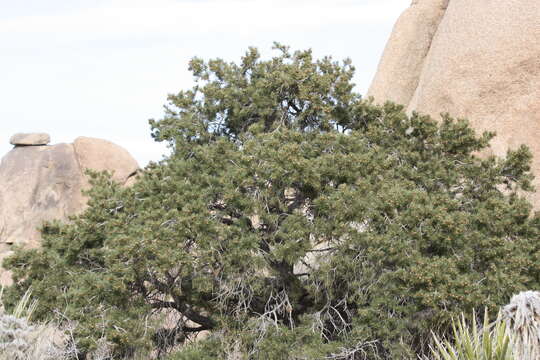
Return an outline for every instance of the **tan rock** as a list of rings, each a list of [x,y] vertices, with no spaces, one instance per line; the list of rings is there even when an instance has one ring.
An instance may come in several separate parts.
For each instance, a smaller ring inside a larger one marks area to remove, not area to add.
[[[52,220],[58,218],[66,219],[67,215],[75,213],[83,205],[83,199],[80,193],[82,181],[81,172],[76,159],[72,144],[59,144],[52,146],[28,147],[16,147],[3,158],[0,167],[0,196],[2,200],[0,211],[3,227],[0,233],[0,242],[10,244],[28,244],[37,245],[39,241],[39,235],[36,230],[43,220]]]
[[[51,146],[18,146],[5,155],[0,164],[0,260],[10,254],[12,245],[23,245],[29,247],[38,247],[41,240],[39,229],[43,222],[56,219],[67,220],[70,215],[76,214],[84,209],[86,200],[80,191],[88,185],[88,180],[83,173],[83,168],[114,171],[116,179],[122,183],[126,182],[130,174],[137,170],[137,162],[123,149],[105,140],[83,138],[74,144],[59,144]],[[0,284],[9,283],[9,274],[0,271]],[[97,158],[104,158],[101,162]]]
[[[135,159],[123,148],[107,140],[85,137],[78,137],[73,143],[80,166],[82,170],[89,169],[100,171],[112,171],[115,180],[123,184],[127,181],[130,176],[134,175],[139,167]]]
[[[477,131],[496,131],[497,136],[492,142],[492,151],[498,155],[504,155],[509,148],[515,148],[521,144],[527,144],[534,154],[533,171],[536,177],[535,186],[540,190],[540,96],[540,1],[518,0],[495,1],[489,0],[450,0],[434,36],[422,66],[414,94],[409,102],[404,94],[410,94],[410,87],[403,86],[400,80],[393,83],[392,77],[400,71],[401,61],[385,58],[396,54],[404,58],[415,55],[409,49],[393,39],[403,37],[409,37],[401,43],[415,42],[411,32],[392,36],[388,48],[399,48],[391,53],[385,53],[381,62],[380,73],[375,78],[369,93],[379,102],[394,100],[405,104],[410,113],[414,110],[437,117],[441,112],[448,112],[455,117],[467,117]],[[540,191],[531,198],[536,207],[540,209]],[[417,69],[408,69],[411,79],[417,76]],[[397,91],[391,88],[397,86]],[[400,31],[396,24],[396,31]]]
[[[367,94],[382,102],[389,100],[401,104],[408,104],[413,96],[418,84],[426,56],[430,48],[433,38],[450,0],[414,0],[411,5],[400,17],[394,27],[393,31],[384,51],[383,56],[372,84]]]
[[[39,246],[40,234],[38,230],[43,221],[58,219],[66,219],[68,215],[76,213],[84,204],[81,193],[82,179],[81,172],[75,157],[73,146],[68,144],[60,144],[53,146],[34,146],[16,147],[3,158],[0,167],[0,222],[3,226],[0,230],[0,258],[8,254],[12,245],[25,245],[31,247]],[[2,275],[3,281],[7,276]]]
[[[50,136],[45,133],[17,133],[10,138],[10,144],[17,146],[45,145],[50,144]]]

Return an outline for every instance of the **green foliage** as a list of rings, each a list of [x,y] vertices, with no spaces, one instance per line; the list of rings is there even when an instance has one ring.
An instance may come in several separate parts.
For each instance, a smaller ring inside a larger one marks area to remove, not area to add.
[[[220,59],[215,59],[205,63],[202,59],[194,58],[189,65],[197,84],[193,89],[169,96],[170,105],[166,107],[166,116],[158,122],[150,120],[154,138],[160,141],[166,140],[173,143],[181,136],[183,142],[186,138],[202,143],[218,136],[236,139],[247,132],[255,133],[272,131],[283,126],[298,129],[316,129],[329,130],[337,126],[346,128],[357,127],[359,123],[353,107],[358,104],[359,96],[352,92],[353,84],[350,82],[355,71],[348,59],[340,65],[329,57],[314,61],[311,51],[298,51],[291,54],[286,46],[275,44],[275,48],[281,54],[268,61],[261,61],[259,51],[251,47],[239,64],[227,63]]]
[[[233,332],[227,335],[221,334],[214,335],[207,339],[193,343],[172,354],[168,359],[173,360],[226,359],[234,360],[249,359],[281,359],[294,360],[317,359],[353,359],[365,356],[369,353],[374,354],[376,347],[373,342],[360,341],[352,346],[347,347],[345,343],[339,341],[327,342],[321,341],[319,334],[309,327],[292,328],[266,323],[267,329],[260,320],[239,331]]]
[[[280,55],[264,62],[252,48],[238,65],[215,60],[206,63],[195,58],[190,65],[198,84],[193,89],[171,96],[165,119],[151,122],[155,139],[169,142],[173,152],[167,159],[147,167],[132,188],[122,188],[105,174],[95,174],[88,208],[68,224],[50,223],[43,228],[43,248],[17,251],[6,263],[14,271],[15,285],[7,291],[12,300],[31,286],[40,301],[34,315],[43,318],[57,311],[79,324],[76,335],[80,348],[89,351],[103,338],[112,343],[118,356],[128,356],[141,349],[156,350],[160,354],[208,329],[212,338],[180,350],[176,359],[214,358],[263,359],[394,359],[428,353],[432,329],[441,336],[452,334],[452,317],[481,305],[493,309],[522,289],[539,287],[540,271],[539,219],[530,216],[531,206],[520,194],[530,188],[530,152],[523,146],[503,158],[473,156],[487,146],[492,134],[477,137],[466,121],[445,116],[438,122],[421,114],[406,115],[399,105],[375,106],[352,92],[352,68],[347,61],[342,66],[328,58],[314,62],[310,51],[290,53],[279,45]]]
[[[167,360],[203,360],[226,359],[226,355],[222,352],[221,343],[215,339],[211,340],[205,340],[184,346],[182,350],[167,357]]]
[[[433,360],[512,360],[516,359],[513,353],[513,344],[505,323],[500,315],[492,325],[488,323],[487,310],[484,316],[484,324],[479,328],[474,312],[472,318],[472,323],[469,325],[463,314],[457,323],[453,323],[453,341],[444,340],[434,336],[435,344],[432,350]]]

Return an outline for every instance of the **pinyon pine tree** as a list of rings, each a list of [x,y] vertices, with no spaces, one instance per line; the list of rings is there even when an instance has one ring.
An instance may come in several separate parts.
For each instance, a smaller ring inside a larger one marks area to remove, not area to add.
[[[405,114],[401,105],[376,106],[353,92],[351,62],[338,63],[329,58],[314,60],[311,51],[292,52],[277,44],[278,56],[264,61],[253,48],[237,63],[193,59],[190,64],[197,86],[170,96],[164,119],[150,122],[154,139],[169,143],[171,155],[146,167],[133,187],[123,188],[105,174],[95,174],[87,210],[67,224],[51,223],[43,227],[43,248],[17,251],[6,263],[14,272],[15,285],[7,292],[12,300],[30,287],[39,300],[34,316],[44,318],[56,312],[79,324],[75,333],[81,358],[103,338],[112,344],[117,357],[146,352],[159,357],[174,347],[174,359],[398,359],[430,354],[431,330],[441,336],[451,336],[453,316],[487,306],[492,314],[515,293],[540,285],[539,219],[531,215],[531,206],[521,194],[531,190],[529,168],[531,154],[525,146],[509,152],[505,158],[474,156],[487,147],[492,134],[476,136],[466,121]],[[203,331],[197,342],[191,340]]]

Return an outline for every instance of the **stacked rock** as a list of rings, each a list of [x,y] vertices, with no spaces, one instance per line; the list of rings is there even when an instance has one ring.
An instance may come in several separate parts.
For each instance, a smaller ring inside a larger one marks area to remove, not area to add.
[[[43,133],[17,133],[10,138],[10,144],[17,146],[33,146],[48,145],[50,142],[50,138],[49,134]]]

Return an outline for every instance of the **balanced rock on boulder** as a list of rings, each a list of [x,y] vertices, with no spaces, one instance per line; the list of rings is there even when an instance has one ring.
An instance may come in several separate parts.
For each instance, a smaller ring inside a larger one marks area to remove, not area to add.
[[[13,135],[10,140],[10,144],[17,146],[35,146],[46,145],[50,143],[50,136],[45,133],[18,133]]]
[[[440,113],[447,112],[452,116],[467,118],[478,132],[494,131],[498,134],[491,144],[494,155],[505,156],[507,149],[514,149],[521,144],[529,145],[534,155],[533,170],[537,191],[532,200],[536,208],[540,209],[540,125],[540,1],[520,0],[495,1],[491,0],[414,0],[411,6],[399,19],[395,26],[380,63],[378,71],[368,92],[379,104],[388,100],[405,105],[409,113],[416,111],[438,117]]]
[[[73,144],[58,144],[50,146],[36,144],[49,139],[48,135],[39,136],[13,136],[10,142],[16,146],[2,158],[0,165],[0,260],[11,254],[11,245],[23,245],[29,247],[39,246],[41,239],[39,228],[44,221],[57,220],[67,220],[69,216],[76,214],[84,209],[87,200],[80,192],[90,184],[84,170],[89,169],[100,171],[106,170],[113,173],[113,178],[121,184],[126,184],[138,170],[138,164],[125,149],[106,140],[82,137],[75,140]],[[9,283],[10,277],[5,271],[0,271],[0,283],[4,284]],[[35,139],[31,145],[29,138]],[[37,141],[38,137],[44,140]]]

